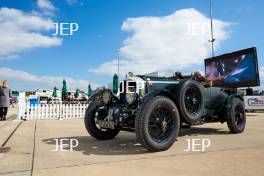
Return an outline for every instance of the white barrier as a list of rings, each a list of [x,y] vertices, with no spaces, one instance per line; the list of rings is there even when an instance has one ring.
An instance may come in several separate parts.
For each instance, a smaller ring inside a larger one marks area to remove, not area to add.
[[[25,98],[25,93],[21,93],[23,92],[19,93],[18,100],[18,106],[17,119],[16,117],[15,121],[21,121],[22,118],[25,112],[26,103]]]
[[[40,104],[32,106],[31,106],[28,104],[25,109],[25,107],[22,106],[18,108],[21,109],[23,109],[23,114],[19,114],[19,118],[20,117],[23,119],[28,119],[26,120],[35,119],[60,119],[58,120],[67,119],[73,119],[84,118],[85,114],[85,111],[88,106],[88,104],[64,104],[60,103],[58,104]]]
[[[264,110],[264,96],[244,96],[245,109],[252,110]]]

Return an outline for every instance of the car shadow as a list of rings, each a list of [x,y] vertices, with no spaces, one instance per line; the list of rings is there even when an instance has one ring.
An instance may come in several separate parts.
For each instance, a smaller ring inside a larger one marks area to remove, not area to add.
[[[70,144],[69,139],[74,139],[78,140],[78,146],[73,148],[74,151],[78,151],[83,153],[85,155],[92,155],[90,154],[97,155],[131,155],[149,153],[146,149],[145,149],[136,141],[136,137],[133,135],[125,136],[127,135],[121,135],[123,136],[118,136],[113,139],[109,140],[97,140],[90,136],[77,136],[54,138],[52,138],[41,140],[45,143],[52,145],[54,145],[54,149],[56,146],[56,140],[67,139],[68,141],[69,142],[64,142]],[[71,149],[69,148],[71,147],[67,146],[62,149],[69,150]]]
[[[183,136],[190,136],[207,135],[223,135],[230,134],[230,132],[228,131],[224,131],[220,129],[212,128],[204,128],[193,127],[189,128],[184,128],[180,129],[179,135],[180,137]]]
[[[54,145],[54,149],[55,148],[58,140],[61,141],[61,140],[66,138],[67,142],[63,142],[69,144],[69,140],[71,139],[78,140],[78,145],[79,146],[71,148],[75,151],[78,151],[83,153],[85,155],[130,155],[141,154],[150,153],[145,149],[137,142],[136,137],[135,135],[130,135],[134,133],[130,133],[122,132],[120,136],[119,134],[116,138],[109,140],[97,140],[90,136],[75,136],[43,139],[42,141],[47,144]],[[230,132],[226,131],[222,131],[218,129],[210,128],[202,128],[192,127],[188,129],[180,129],[179,136],[180,137],[187,136],[210,135],[223,135],[230,134]],[[70,150],[70,146],[66,146],[62,149],[69,150]]]

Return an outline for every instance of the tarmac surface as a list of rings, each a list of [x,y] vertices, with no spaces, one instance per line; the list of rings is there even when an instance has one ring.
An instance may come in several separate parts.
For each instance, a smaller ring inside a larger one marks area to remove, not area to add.
[[[15,116],[10,111],[9,117],[7,121],[0,121],[0,145],[2,145],[0,152],[0,176],[4,175],[25,176],[34,175],[38,176],[83,175],[119,176],[149,175],[153,176],[182,175],[229,175],[262,176],[264,172],[264,113],[248,113],[246,130],[240,134],[230,134],[226,124],[214,123],[195,126],[189,129],[181,129],[180,134],[174,144],[169,150],[155,153],[151,153],[143,149],[137,142],[134,133],[126,132],[121,132],[117,137],[112,140],[102,141],[95,140],[87,134],[83,123],[83,119],[67,120],[31,120],[20,122],[13,121]],[[195,142],[194,151],[185,151],[188,147],[188,141]],[[204,151],[202,151],[202,140],[205,145]],[[72,146],[66,145],[72,142]],[[55,144],[60,143],[59,147]]]

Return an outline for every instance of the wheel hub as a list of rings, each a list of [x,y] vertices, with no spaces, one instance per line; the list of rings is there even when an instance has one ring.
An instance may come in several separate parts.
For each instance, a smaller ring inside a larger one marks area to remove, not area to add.
[[[199,111],[200,107],[201,95],[199,94],[199,90],[196,88],[189,88],[186,92],[184,100],[185,106],[188,112],[192,114],[196,114]]]
[[[151,137],[155,140],[160,142],[166,140],[170,135],[173,128],[172,126],[173,120],[171,112],[165,107],[158,107],[151,113],[149,121],[149,132]]]
[[[164,119],[161,123],[162,131],[164,134],[166,131],[167,127],[167,123]]]

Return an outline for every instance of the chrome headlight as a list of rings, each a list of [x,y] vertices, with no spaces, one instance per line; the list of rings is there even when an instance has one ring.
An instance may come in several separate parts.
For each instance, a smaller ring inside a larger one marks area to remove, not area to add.
[[[126,102],[130,105],[134,103],[136,98],[135,93],[127,93],[126,96]]]
[[[102,97],[104,105],[105,104],[106,104],[110,102],[111,98],[111,92],[107,90],[104,90]]]

